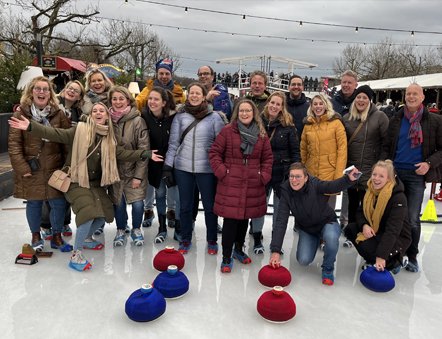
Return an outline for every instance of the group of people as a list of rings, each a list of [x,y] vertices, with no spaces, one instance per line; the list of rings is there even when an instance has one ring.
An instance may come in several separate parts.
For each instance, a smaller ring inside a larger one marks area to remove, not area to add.
[[[155,199],[159,226],[154,242],[163,243],[167,237],[167,225],[174,228],[174,239],[179,242],[179,251],[184,254],[191,251],[193,230],[201,195],[206,227],[207,254],[218,254],[219,218],[223,218],[221,273],[232,272],[234,259],[243,264],[253,262],[243,247],[248,229],[254,241],[253,252],[257,255],[265,252],[262,233],[269,199],[273,195],[273,212],[270,266],[280,265],[284,237],[290,214],[295,218],[295,229],[299,235],[296,258],[302,266],[313,262],[319,246],[324,250],[321,281],[328,286],[334,284],[334,268],[341,231],[347,236],[346,246],[355,247],[368,264],[397,273],[403,265],[403,256],[409,257],[405,268],[413,273],[419,270],[417,258],[420,233],[419,214],[426,180],[439,179],[442,156],[442,122],[440,117],[428,112],[423,104],[423,89],[416,83],[406,89],[404,107],[391,120],[372,103],[374,93],[368,85],[357,87],[357,75],[351,71],[343,73],[340,91],[331,99],[321,93],[310,99],[305,96],[303,78],[294,74],[289,80],[289,93],[267,91],[267,75],[259,70],[250,74],[250,93],[232,103],[224,86],[214,82],[215,72],[209,65],[198,68],[198,81],[187,86],[187,95],[173,79],[173,60],[163,59],[156,64],[156,75],[135,99],[124,87],[116,86],[98,69],[87,74],[85,88],[78,82],[69,82],[57,98],[49,81],[42,77],[34,79],[25,90],[18,110],[10,121],[9,151],[15,174],[15,197],[27,200],[26,215],[32,234],[32,247],[41,251],[44,243],[39,231],[43,221],[42,208],[47,202],[52,230],[51,246],[67,252],[73,250],[69,265],[80,272],[91,267],[82,249],[100,249],[104,246],[92,236],[102,233],[104,224],[115,219],[117,227],[114,246],[123,246],[129,233],[135,245],[144,245],[142,226],[149,226],[154,218],[153,203]],[[53,170],[69,167],[72,183],[65,195],[49,186],[47,182]],[[76,217],[77,231],[73,248],[61,237],[66,228],[65,214],[71,207]],[[335,213],[336,196],[343,192],[340,223]],[[127,204],[132,204],[132,228],[128,226]],[[35,159],[39,166],[30,165]]]

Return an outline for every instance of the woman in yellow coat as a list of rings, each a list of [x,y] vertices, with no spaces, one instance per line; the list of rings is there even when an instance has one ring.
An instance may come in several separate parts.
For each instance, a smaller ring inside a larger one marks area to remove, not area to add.
[[[301,139],[301,158],[307,169],[310,174],[322,180],[328,181],[337,179],[343,176],[343,172],[345,168],[347,160],[347,139],[344,126],[341,121],[340,115],[334,112],[330,101],[324,94],[317,94],[312,99],[305,120],[305,124]],[[336,201],[336,195],[331,195],[329,201],[330,206],[334,209]]]

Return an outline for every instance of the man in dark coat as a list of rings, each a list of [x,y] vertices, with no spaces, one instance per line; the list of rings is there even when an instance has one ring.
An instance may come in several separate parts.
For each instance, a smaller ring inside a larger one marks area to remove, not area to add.
[[[418,246],[421,231],[420,214],[425,188],[425,181],[432,181],[438,178],[429,178],[442,164],[442,122],[440,116],[429,112],[423,104],[425,97],[421,86],[413,82],[406,90],[405,97],[405,104],[390,121],[388,137],[381,158],[387,158],[393,161],[399,179],[404,183],[408,206],[409,218],[412,229],[412,242],[406,253],[408,257],[407,270],[411,272],[418,272],[419,268],[417,260]]]
[[[302,77],[298,75],[292,75],[289,80],[289,91],[290,92],[286,93],[287,109],[293,117],[297,131],[299,139],[301,138],[302,133],[304,125],[303,120],[307,115],[307,111],[309,107],[310,103],[310,98],[306,97],[304,93],[304,83]]]
[[[332,101],[334,111],[338,113],[342,116],[349,112],[350,106],[354,99],[354,92],[357,86],[357,74],[351,70],[347,70],[342,74],[341,81],[341,90],[338,91],[333,98]]]

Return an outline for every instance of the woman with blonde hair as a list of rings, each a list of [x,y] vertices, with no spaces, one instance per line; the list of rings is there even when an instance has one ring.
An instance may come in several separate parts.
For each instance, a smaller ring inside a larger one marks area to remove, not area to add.
[[[411,242],[411,228],[408,218],[408,213],[407,200],[404,191],[404,185],[397,177],[396,179],[392,161],[387,160],[385,161],[378,161],[373,167],[370,178],[367,183],[367,188],[361,205],[356,214],[356,221],[349,224],[345,230],[346,236],[354,245],[360,255],[365,259],[367,264],[372,265],[379,271],[390,270],[394,273],[398,273],[402,266],[403,257]]]
[[[26,209],[26,215],[29,227],[32,233],[31,246],[38,251],[43,251],[44,241],[41,237],[42,207],[45,200],[50,206],[49,218],[53,233],[51,239],[51,247],[59,249],[63,252],[71,251],[72,247],[63,240],[61,235],[64,222],[66,202],[62,193],[50,187],[47,182],[54,171],[62,168],[65,156],[65,146],[25,132],[11,128],[9,132],[8,143],[8,149],[12,167],[14,171],[14,197],[27,200]],[[40,76],[33,79],[26,87],[22,95],[19,108],[14,114],[12,119],[30,119],[35,126],[48,126],[65,129],[70,128],[70,122],[58,105],[58,101],[51,83],[47,77]]]
[[[268,202],[272,189],[273,191],[273,223],[275,222],[279,204],[280,190],[280,186],[283,181],[288,178],[288,170],[291,164],[300,160],[299,147],[299,142],[292,116],[287,110],[286,105],[286,97],[283,92],[276,91],[271,94],[263,110],[262,117],[263,124],[270,141],[273,157],[272,174],[271,179],[267,186],[266,193]],[[264,247],[262,244],[262,231],[264,223],[264,216],[252,220],[252,229],[254,240],[254,254],[260,254],[264,252]]]
[[[142,246],[144,243],[144,237],[141,231],[141,226],[144,209],[144,205],[143,201],[148,184],[147,175],[147,163],[141,159],[135,162],[117,161],[118,171],[120,180],[112,185],[109,190],[110,195],[114,205],[115,217],[117,229],[113,244],[115,246],[123,246],[126,242],[126,233],[130,233],[133,243],[137,246]],[[146,124],[136,106],[135,100],[126,88],[121,86],[115,86],[110,89],[108,94],[110,105],[109,112],[117,139],[122,147],[127,150],[144,150],[149,148],[149,138]],[[128,225],[127,204],[132,205],[132,231]]]
[[[67,200],[71,203],[72,209],[76,215],[77,229],[73,253],[68,266],[78,271],[89,270],[92,266],[82,253],[82,249],[100,250],[105,246],[92,237],[93,232],[106,222],[111,223],[114,218],[114,212],[111,200],[106,191],[108,186],[120,181],[116,160],[133,162],[150,158],[154,161],[162,161],[162,157],[157,155],[156,151],[144,150],[126,150],[118,145],[115,136],[108,109],[102,102],[93,105],[90,115],[86,117],[86,121],[79,123],[76,127],[65,130],[57,128],[46,127],[23,117],[19,119],[13,117],[9,122],[11,129],[18,129],[29,132],[29,136],[47,139],[57,143],[66,144],[69,149],[65,165],[71,167],[71,184],[65,195]]]
[[[300,148],[301,150],[301,160],[310,174],[322,180],[335,180],[343,176],[343,170],[345,169],[347,161],[347,140],[344,127],[339,114],[335,113],[331,101],[323,94],[317,94],[312,99],[305,120],[305,124],[301,138]],[[329,204],[334,209],[336,202],[336,195],[329,195]]]
[[[348,189],[348,219],[349,223],[355,222],[356,212],[362,202],[373,165],[379,160],[383,145],[387,137],[389,120],[385,113],[378,110],[371,100],[373,99],[374,93],[368,85],[364,85],[359,87],[355,90],[353,102],[348,113],[344,115],[343,120],[346,132],[348,142],[347,147],[348,151],[347,162],[347,167],[353,165],[360,169],[362,173],[356,184]],[[352,243],[347,241],[343,243],[345,247],[351,247]]]
[[[93,68],[85,74],[85,89],[86,93],[84,97],[84,103],[82,107],[83,114],[90,114],[93,104],[100,102],[104,103],[109,108],[108,96],[108,92],[113,85],[111,81],[104,72],[97,68]]]
[[[214,212],[219,216],[224,217],[222,236],[223,260],[221,264],[221,272],[226,273],[231,272],[233,264],[232,257],[243,264],[250,264],[251,260],[243,249],[249,219],[261,217],[265,215],[267,207],[265,190],[265,186],[271,180],[272,160],[272,153],[270,143],[265,129],[261,121],[258,109],[251,100],[243,99],[235,106],[231,119],[231,123],[224,127],[216,138],[209,152],[210,164],[218,180],[215,199]]]

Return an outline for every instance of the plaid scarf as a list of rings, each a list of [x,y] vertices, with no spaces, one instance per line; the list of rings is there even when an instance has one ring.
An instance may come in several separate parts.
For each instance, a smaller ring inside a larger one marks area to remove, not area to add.
[[[405,105],[404,111],[405,117],[409,120],[410,124],[410,130],[409,128],[408,138],[411,139],[411,148],[415,148],[419,146],[423,143],[423,136],[422,127],[420,123],[421,119],[422,119],[424,107],[422,103],[416,113],[412,114]]]

